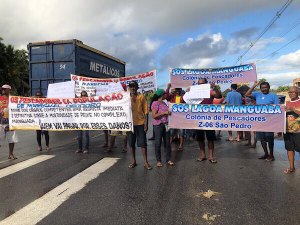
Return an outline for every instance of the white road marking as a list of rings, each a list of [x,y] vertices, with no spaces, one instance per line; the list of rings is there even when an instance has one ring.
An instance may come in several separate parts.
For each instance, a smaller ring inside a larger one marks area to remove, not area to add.
[[[40,198],[34,201],[10,216],[0,222],[0,225],[12,225],[10,224],[19,225],[29,225],[36,224],[39,222],[55,210],[64,202],[70,198],[70,196],[76,193],[82,189],[91,181],[96,178],[102,173],[114,165],[120,158],[104,158],[83,171],[75,176],[44,195]]]
[[[52,158],[56,156],[54,155],[41,155],[27,160],[10,166],[0,170],[0,178],[2,178],[17,172],[42,162]]]

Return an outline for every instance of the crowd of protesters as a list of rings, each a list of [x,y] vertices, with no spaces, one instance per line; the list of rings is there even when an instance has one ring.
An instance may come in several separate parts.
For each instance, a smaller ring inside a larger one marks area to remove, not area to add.
[[[151,110],[153,131],[153,135],[149,140],[154,140],[156,163],[156,167],[163,167],[164,163],[170,166],[176,165],[172,159],[171,145],[177,138],[179,143],[176,151],[184,151],[185,139],[197,140],[199,144],[199,155],[196,160],[200,162],[207,160],[213,164],[217,163],[214,153],[214,142],[221,139],[222,136],[220,131],[210,130],[198,130],[170,129],[168,125],[168,118],[171,113],[169,110],[169,103],[185,103],[184,98],[185,91],[180,88],[171,89],[171,84],[168,84],[166,90],[158,89],[155,93],[149,107],[146,97],[137,91],[139,87],[137,81],[131,81],[128,86],[130,92],[133,123],[133,132],[109,131],[104,131],[105,137],[105,142],[103,147],[107,148],[106,153],[112,152],[115,144],[115,140],[117,136],[122,137],[123,141],[122,152],[126,154],[128,145],[130,147],[132,160],[128,168],[134,168],[138,165],[136,158],[136,147],[140,148],[143,158],[143,164],[146,170],[151,170],[152,168],[148,161],[147,150],[148,152],[146,134],[148,130],[148,116]],[[226,98],[222,95],[221,91],[212,84],[209,98],[201,99],[200,104],[217,104],[240,105],[244,104],[255,105],[279,104],[278,96],[270,91],[270,86],[268,82],[254,82],[253,86],[243,93],[239,93],[237,84],[231,84],[231,91],[227,94]],[[241,142],[243,139],[247,141],[246,145],[252,148],[256,148],[256,141],[260,141],[264,154],[258,158],[270,162],[275,161],[274,152],[274,132],[237,131],[235,138],[232,131],[228,130],[228,136],[227,141],[232,142]],[[300,133],[289,132],[292,128],[288,127],[287,132],[283,135],[290,166],[283,173],[293,173],[295,170],[295,151],[300,151]],[[14,154],[14,147],[18,140],[16,132],[12,130],[9,130],[8,109],[4,109],[0,114],[2,143],[5,139],[9,146],[9,159],[18,159]],[[289,89],[288,94],[290,98],[285,107],[287,118],[297,118],[300,114],[300,110],[299,88],[292,85]],[[78,142],[78,149],[76,153],[89,153],[90,134],[88,130],[79,130],[77,138]],[[45,130],[36,130],[37,138],[38,150],[42,152],[42,137],[44,134],[46,145],[46,150],[50,150],[49,143],[49,133]],[[8,99],[12,88],[8,84],[4,84],[1,89],[2,95]],[[198,81],[199,85],[208,83],[207,79],[201,77]],[[35,97],[39,98],[43,97],[43,93],[39,91],[35,93]],[[86,91],[81,91],[81,97],[86,97],[88,96]],[[162,157],[161,150],[163,146],[165,155]],[[206,152],[206,139],[208,148],[208,158]],[[123,85],[124,91],[128,91],[126,85]],[[253,91],[259,86],[260,91]],[[188,88],[185,92],[189,92]],[[281,136],[280,132],[277,136]]]

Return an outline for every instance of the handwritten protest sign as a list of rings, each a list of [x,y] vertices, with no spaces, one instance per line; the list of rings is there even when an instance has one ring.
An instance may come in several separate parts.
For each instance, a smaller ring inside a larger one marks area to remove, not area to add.
[[[124,91],[124,90],[120,82],[114,83],[116,82],[110,82],[112,83],[108,83],[108,85],[104,85],[98,86],[96,88],[96,96],[109,94],[114,93],[120,92]]]
[[[170,128],[183,129],[219,130],[249,131],[279,132],[283,132],[285,128],[285,114],[283,105],[242,105],[238,106],[228,105],[205,105],[171,104],[170,107],[172,113],[169,119],[170,124]]]
[[[9,105],[10,116],[9,120],[10,124],[10,129],[21,130],[35,130],[39,129],[48,130],[107,130],[130,131],[133,129],[130,94],[126,92],[121,92],[109,95],[81,98],[32,98],[11,96],[9,100],[10,104]]]
[[[188,69],[176,68],[170,69],[170,80],[173,88],[182,87],[188,87],[193,85],[197,85],[198,80],[201,78],[205,78],[211,83],[213,82],[218,85],[222,84],[243,83],[248,82],[252,82],[257,80],[256,68],[255,64],[251,63],[253,64],[248,64],[230,67],[217,68],[203,69]]]
[[[151,71],[135,75],[117,78],[110,79],[98,78],[94,78],[75,75],[71,74],[71,80],[75,81],[75,92],[76,96],[80,96],[81,91],[83,90],[87,91],[88,95],[91,96],[95,95],[95,89],[100,86],[105,86],[109,84],[110,83],[114,83],[121,82],[121,84],[125,84],[128,85],[130,81],[135,80],[139,85],[138,93],[139,92],[144,94],[146,93],[153,92],[155,91],[157,87],[156,78],[156,70]]]
[[[50,84],[48,86],[47,98],[74,98],[75,96],[74,89],[75,91],[75,82],[73,81],[65,81],[67,82],[62,82]]]

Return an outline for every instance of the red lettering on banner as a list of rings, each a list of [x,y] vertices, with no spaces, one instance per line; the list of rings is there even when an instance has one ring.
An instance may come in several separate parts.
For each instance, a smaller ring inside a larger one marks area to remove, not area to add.
[[[18,103],[19,101],[19,97],[11,97],[10,100],[11,103]]]
[[[72,80],[77,81],[78,80],[78,76],[74,75],[73,77],[72,75]]]
[[[123,94],[119,93],[117,95],[118,100],[122,100],[123,98]]]

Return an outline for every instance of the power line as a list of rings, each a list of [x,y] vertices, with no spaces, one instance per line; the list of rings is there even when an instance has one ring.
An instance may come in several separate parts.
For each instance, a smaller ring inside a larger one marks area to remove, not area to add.
[[[260,59],[255,62],[259,62],[266,58],[270,56],[273,56],[278,52],[289,45],[290,44],[294,42],[298,39],[300,38],[300,33],[298,36],[286,44],[281,47],[275,51],[267,55],[261,59]]]
[[[282,14],[286,9],[292,2],[294,0],[288,0],[281,8],[272,19],[270,22],[258,36],[254,41],[250,43],[249,47],[239,56],[235,64],[235,65],[240,61],[241,61],[244,55],[248,53],[248,52],[256,43],[270,28],[276,21],[278,19],[279,19]]]
[[[285,32],[280,35],[281,36],[277,38],[282,38],[284,37],[293,30],[299,25],[300,25],[300,18],[296,20],[296,24],[295,24],[291,27]],[[254,53],[247,59],[251,59],[254,58],[258,55],[257,51],[256,53]]]

